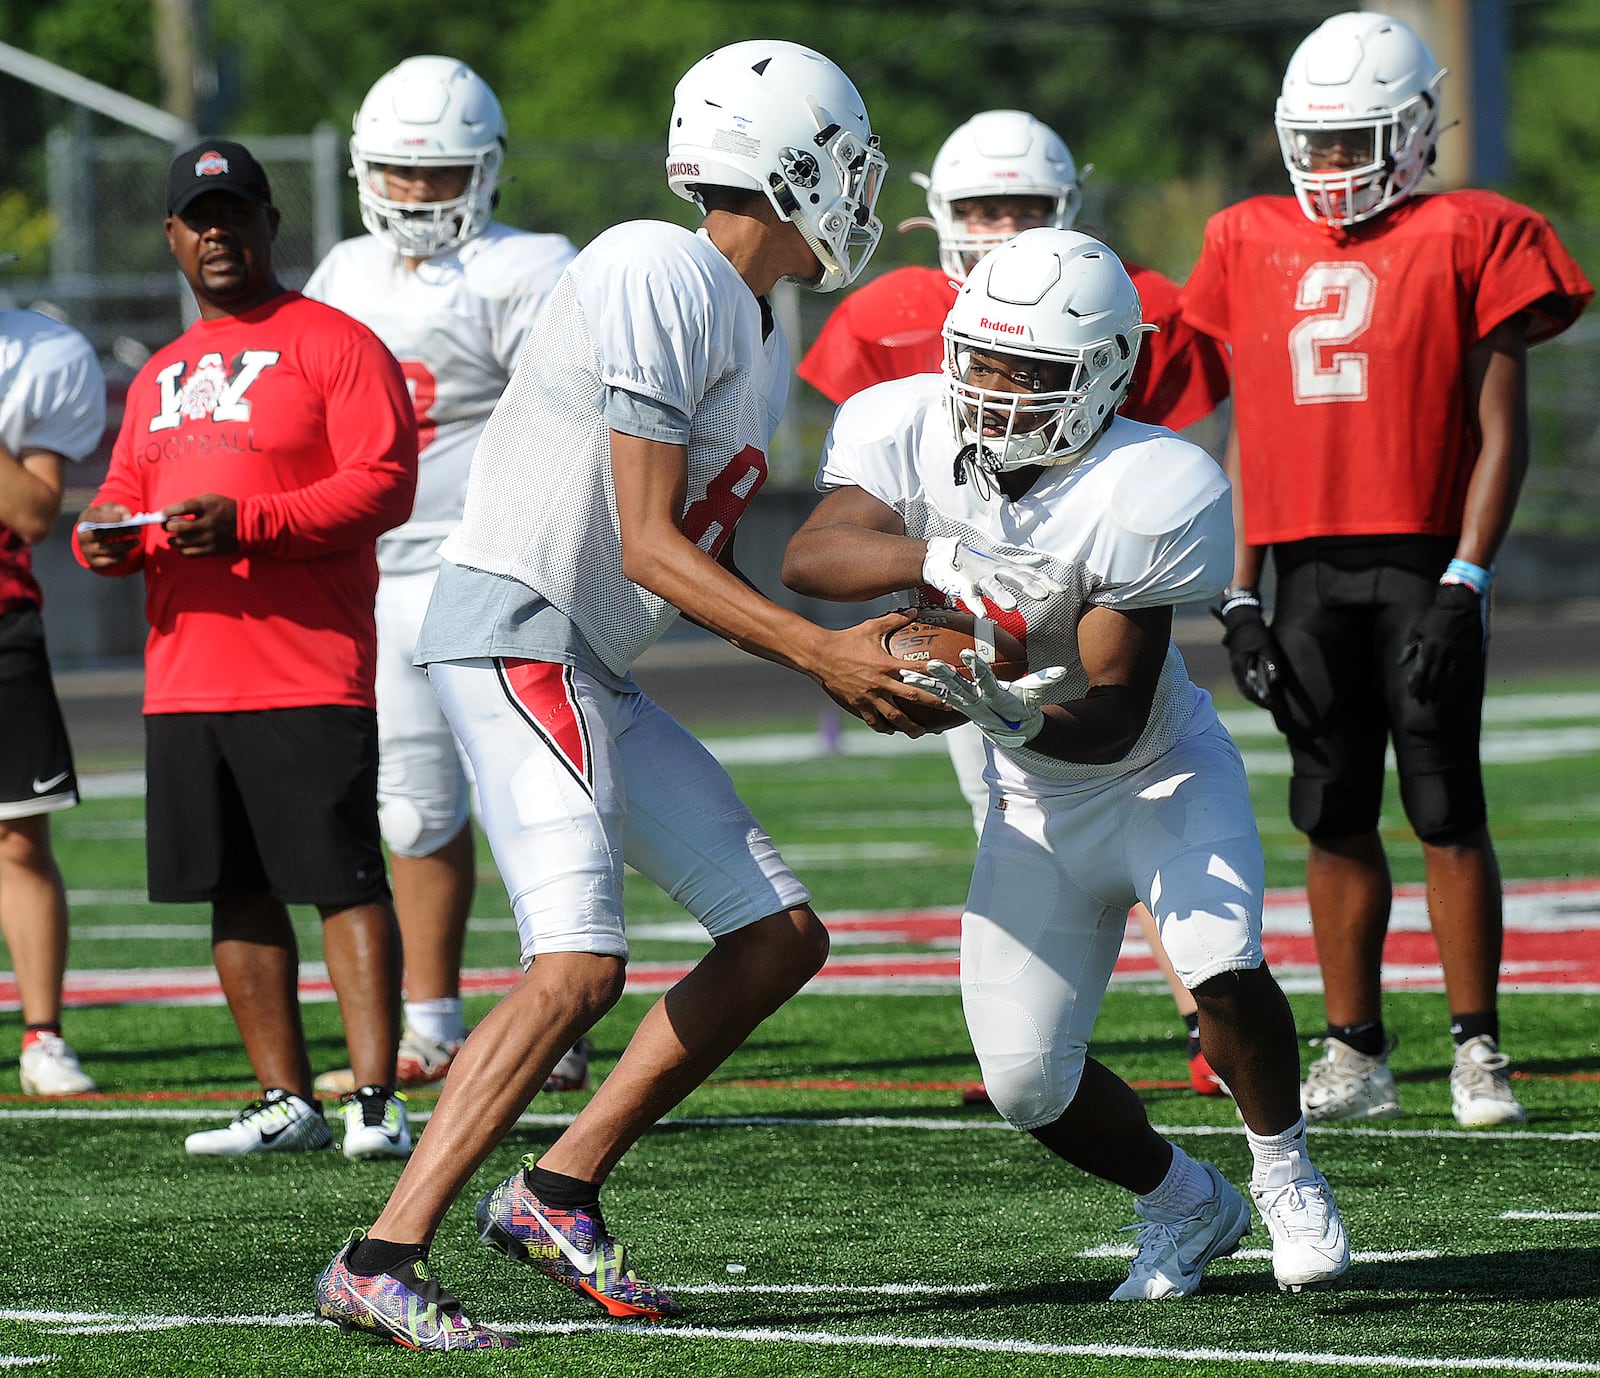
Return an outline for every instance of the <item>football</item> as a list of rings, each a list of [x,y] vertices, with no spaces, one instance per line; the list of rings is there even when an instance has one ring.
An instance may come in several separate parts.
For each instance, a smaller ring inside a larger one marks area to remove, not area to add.
[[[1028,673],[1025,647],[1017,637],[989,618],[980,618],[961,609],[902,609],[917,618],[886,636],[885,648],[891,655],[917,666],[940,660],[970,679],[959,653],[975,648],[999,680],[1014,680]],[[943,732],[968,720],[955,709],[924,707],[902,702],[901,706],[911,719],[931,731]]]

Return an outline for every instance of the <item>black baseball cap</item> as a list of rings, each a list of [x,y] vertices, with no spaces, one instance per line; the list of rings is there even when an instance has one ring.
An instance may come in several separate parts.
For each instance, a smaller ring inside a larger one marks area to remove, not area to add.
[[[167,209],[169,214],[178,215],[199,196],[211,191],[224,191],[261,206],[271,206],[271,194],[266,172],[242,144],[225,140],[208,140],[176,156],[169,169],[167,184]]]

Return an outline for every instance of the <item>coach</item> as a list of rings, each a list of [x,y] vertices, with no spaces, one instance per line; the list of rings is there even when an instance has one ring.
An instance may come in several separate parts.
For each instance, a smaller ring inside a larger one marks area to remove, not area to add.
[[[346,1156],[405,1156],[411,1149],[403,1102],[394,1095],[401,950],[381,852],[376,809],[375,639],[376,537],[408,516],[418,474],[416,424],[398,364],[364,325],[279,285],[271,256],[279,219],[264,170],[240,144],[210,140],[178,156],[169,170],[165,235],[198,304],[199,321],[151,358],[132,383],[107,477],[75,536],[83,564],[106,576],[145,575],[147,621],[145,716],[148,787],[148,885],[153,902],[209,902],[215,965],[263,1094],[225,1128],[189,1135],[189,1154],[228,1155],[327,1148],[333,1139],[313,1090],[297,995],[298,951],[286,904],[316,905],[359,1089],[344,1106]]]

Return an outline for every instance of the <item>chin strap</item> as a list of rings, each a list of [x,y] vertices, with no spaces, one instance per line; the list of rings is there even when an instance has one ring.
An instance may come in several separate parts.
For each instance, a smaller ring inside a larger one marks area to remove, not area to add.
[[[998,490],[990,472],[977,461],[980,446],[974,443],[962,447],[958,452],[954,462],[953,480],[956,486],[964,486],[969,481],[969,477],[979,497],[985,501],[995,496]]]

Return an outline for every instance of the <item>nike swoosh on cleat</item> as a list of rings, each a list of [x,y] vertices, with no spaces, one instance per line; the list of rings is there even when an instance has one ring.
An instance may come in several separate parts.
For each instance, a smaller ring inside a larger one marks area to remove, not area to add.
[[[35,793],[41,794],[65,781],[70,772],[64,771],[43,781],[35,777],[32,783],[32,788]]]
[[[563,1255],[583,1274],[594,1275],[597,1271],[600,1250],[581,1251],[545,1217],[538,1209],[530,1207],[530,1211],[541,1227],[556,1245]]]

